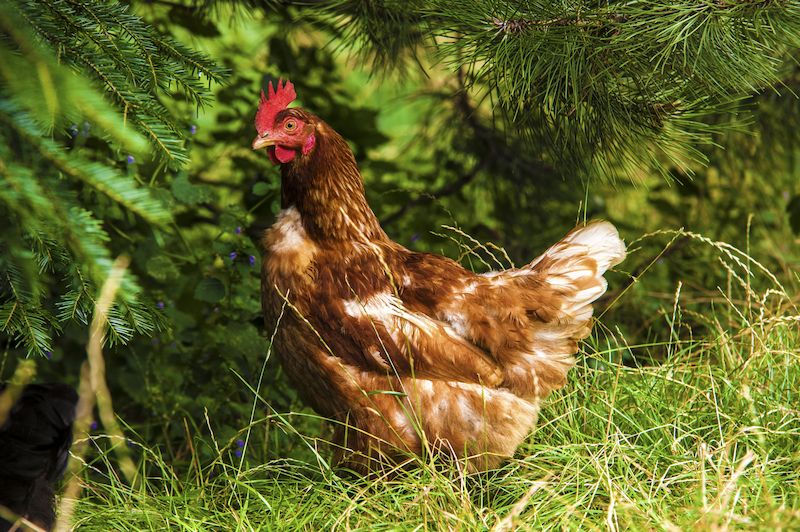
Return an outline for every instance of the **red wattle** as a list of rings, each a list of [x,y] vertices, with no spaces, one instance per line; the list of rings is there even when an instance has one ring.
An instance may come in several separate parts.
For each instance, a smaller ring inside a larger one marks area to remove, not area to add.
[[[296,151],[279,145],[275,145],[275,156],[280,163],[287,163],[291,161],[296,155]]]

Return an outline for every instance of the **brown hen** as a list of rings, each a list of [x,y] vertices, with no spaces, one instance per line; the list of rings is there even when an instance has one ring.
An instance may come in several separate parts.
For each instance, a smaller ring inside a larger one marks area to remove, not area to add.
[[[289,82],[262,95],[256,119],[255,149],[266,148],[273,163],[281,165],[281,211],[274,225],[263,236],[262,302],[267,328],[276,331],[273,345],[290,380],[308,404],[335,423],[336,460],[361,470],[371,469],[374,460],[394,462],[409,454],[439,453],[467,460],[471,470],[491,468],[510,456],[535,426],[541,400],[564,383],[581,339],[590,334],[593,302],[607,290],[603,274],[625,257],[625,247],[611,223],[597,222],[575,229],[525,267],[476,275],[446,257],[409,250],[388,238],[367,203],[361,177],[353,155],[345,140],[320,118],[300,108],[287,108],[296,96]]]

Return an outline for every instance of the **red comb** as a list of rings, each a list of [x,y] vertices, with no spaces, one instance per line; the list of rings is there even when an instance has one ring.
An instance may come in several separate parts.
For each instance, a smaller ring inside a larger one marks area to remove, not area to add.
[[[281,86],[281,80],[278,80],[277,89],[273,88],[272,81],[268,85],[268,94],[266,96],[262,88],[259,107],[256,115],[255,122],[256,129],[260,133],[272,126],[276,115],[296,99],[296,94],[292,83],[288,80]]]

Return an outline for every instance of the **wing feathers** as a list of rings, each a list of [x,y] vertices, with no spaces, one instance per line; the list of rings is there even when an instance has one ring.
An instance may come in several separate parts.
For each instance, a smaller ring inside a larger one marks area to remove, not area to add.
[[[343,301],[344,312],[351,319],[358,321],[361,325],[368,324],[373,331],[370,356],[375,357],[374,350],[376,343],[380,350],[379,356],[387,361],[387,365],[398,376],[405,375],[428,376],[434,378],[486,384],[492,386],[498,385],[502,379],[502,373],[496,364],[480,349],[465,339],[451,326],[421,313],[410,311],[398,297],[387,291],[378,293],[362,301],[354,299]]]

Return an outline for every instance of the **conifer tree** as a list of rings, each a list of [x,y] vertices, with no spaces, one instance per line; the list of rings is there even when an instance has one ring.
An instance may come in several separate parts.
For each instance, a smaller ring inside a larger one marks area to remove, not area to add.
[[[0,175],[0,214],[5,229],[0,234],[0,333],[24,348],[29,356],[49,354],[54,336],[66,322],[75,321],[86,325],[91,317],[96,288],[107,275],[113,258],[108,227],[128,221],[148,223],[157,231],[172,220],[169,208],[126,169],[141,160],[156,159],[162,168],[176,168],[186,164],[185,135],[187,130],[159,99],[175,90],[199,107],[209,99],[209,83],[222,81],[223,72],[205,57],[154,31],[123,4],[94,0],[43,1],[39,2],[5,2],[0,5]],[[151,333],[160,322],[130,275],[109,319],[109,341],[125,343],[136,333]]]

